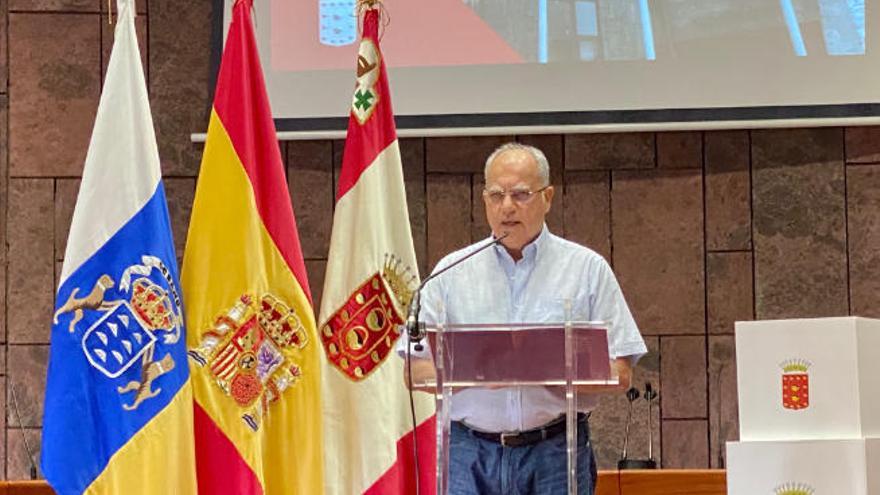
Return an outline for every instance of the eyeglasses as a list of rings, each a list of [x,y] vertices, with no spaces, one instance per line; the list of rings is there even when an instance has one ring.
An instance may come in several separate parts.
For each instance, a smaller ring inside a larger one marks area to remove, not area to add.
[[[483,194],[491,204],[501,204],[504,200],[505,196],[509,195],[512,201],[518,204],[525,204],[531,201],[534,196],[535,195],[549,188],[550,184],[534,191],[526,189],[515,189],[508,191],[498,188],[484,189]]]

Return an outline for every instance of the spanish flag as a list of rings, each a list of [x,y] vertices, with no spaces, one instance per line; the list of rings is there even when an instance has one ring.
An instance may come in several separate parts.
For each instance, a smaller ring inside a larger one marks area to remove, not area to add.
[[[182,278],[188,328],[188,344],[194,400],[194,422],[199,493],[206,494],[320,494],[323,485],[320,383],[320,346],[291,202],[258,56],[251,16],[252,0],[236,0],[221,63],[185,251]]]
[[[324,395],[326,493],[333,495],[361,494],[404,495],[416,493],[416,467],[422,494],[435,492],[435,431],[433,397],[415,393],[415,422],[411,416],[408,392],[403,381],[403,361],[394,350],[407,307],[418,284],[418,274],[408,215],[401,160],[383,57],[378,44],[379,10],[370,8],[365,13],[362,39],[357,59],[357,74],[340,177],[320,317],[320,331],[325,353],[323,391]]]

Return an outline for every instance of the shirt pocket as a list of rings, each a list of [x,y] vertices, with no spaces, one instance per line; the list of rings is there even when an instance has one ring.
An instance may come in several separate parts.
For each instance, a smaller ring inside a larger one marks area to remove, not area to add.
[[[547,297],[537,298],[530,303],[530,308],[528,308],[528,313],[531,318],[530,322],[565,322],[567,313],[566,308],[567,301],[562,297]],[[589,309],[582,298],[574,298],[570,300],[570,321],[589,321]]]

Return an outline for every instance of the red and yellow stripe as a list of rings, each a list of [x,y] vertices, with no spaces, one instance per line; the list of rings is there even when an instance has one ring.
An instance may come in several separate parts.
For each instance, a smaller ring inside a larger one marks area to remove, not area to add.
[[[229,310],[244,293],[257,297],[269,292],[288,304],[300,318],[306,329],[308,343],[291,357],[302,372],[300,378],[271,405],[258,430],[254,432],[242,419],[243,410],[216,383],[209,366],[191,366],[195,409],[196,458],[200,493],[320,493],[323,487],[319,351],[320,343],[315,330],[314,314],[292,208],[256,48],[250,14],[251,0],[239,0],[235,5],[221,65],[193,209],[182,272],[190,348],[198,347],[203,332],[212,328],[215,318]]]

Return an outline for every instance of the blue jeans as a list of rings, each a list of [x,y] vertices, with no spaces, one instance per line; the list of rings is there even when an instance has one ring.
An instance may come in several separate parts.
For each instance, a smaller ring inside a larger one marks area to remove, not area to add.
[[[448,495],[567,495],[567,476],[566,437],[563,433],[531,445],[516,447],[504,447],[498,443],[476,437],[465,427],[457,422],[453,422],[450,429],[450,449]],[[596,465],[589,439],[589,427],[586,421],[578,422],[578,469],[578,495],[593,495],[596,477]]]

